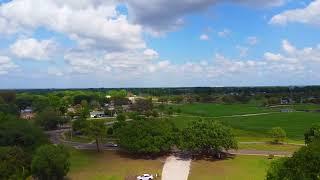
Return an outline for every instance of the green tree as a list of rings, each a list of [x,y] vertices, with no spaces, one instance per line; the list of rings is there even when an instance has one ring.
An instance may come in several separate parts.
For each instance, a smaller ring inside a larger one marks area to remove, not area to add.
[[[133,121],[128,123],[124,126],[119,128],[117,135],[119,139],[120,146],[126,150],[131,153],[140,154],[153,154],[151,155],[158,154],[168,152],[175,143],[176,141],[176,132],[179,132],[172,123],[166,120],[158,121],[147,119],[148,120]]]
[[[320,177],[320,140],[315,140],[315,141],[295,152],[292,157],[283,159],[279,161],[272,164],[267,173],[266,179],[269,180],[318,180]]]
[[[96,142],[97,151],[100,152],[100,144],[102,140],[103,137],[106,136],[107,132],[107,130],[106,126],[102,120],[90,120],[87,124],[86,130],[85,131],[88,136],[94,138]]]
[[[285,141],[286,137],[286,132],[280,127],[276,127],[272,128],[270,132],[271,136],[273,139],[273,143],[279,144],[277,143],[283,143]]]
[[[320,124],[313,124],[312,127],[307,130],[304,135],[305,140],[305,144],[309,144],[310,143],[315,139],[320,139]]]
[[[37,114],[35,118],[35,123],[42,127],[46,130],[53,130],[57,128],[59,123],[64,121],[63,120],[61,116],[59,116],[59,115],[55,110],[48,108]]]
[[[70,167],[70,163],[69,161],[70,155],[66,148],[64,146],[60,145],[57,146],[53,145],[45,145],[38,148],[32,160],[31,167],[31,171],[33,176],[38,179],[41,180],[61,180],[66,176],[68,172]]]
[[[29,175],[30,167],[30,155],[26,154],[20,147],[14,146],[12,147],[0,147],[0,179],[9,180],[20,180],[24,179]]]
[[[237,149],[237,142],[230,128],[225,126],[218,122],[214,121],[204,120],[200,119],[200,120],[190,123],[188,127],[181,131],[180,148],[184,150],[190,151],[194,153],[199,153],[212,154],[217,155],[220,159],[220,153],[224,150]]]
[[[48,141],[47,137],[43,132],[43,131],[28,121],[23,120],[19,120],[14,117],[10,116],[3,115],[2,116],[0,112],[0,146],[18,146],[22,148],[28,152],[31,152],[41,145],[47,143],[48,143]]]

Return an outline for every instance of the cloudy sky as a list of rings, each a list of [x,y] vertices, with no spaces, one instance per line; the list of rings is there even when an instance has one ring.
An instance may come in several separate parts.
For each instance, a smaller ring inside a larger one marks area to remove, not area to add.
[[[166,87],[189,86],[253,86],[276,85],[320,85],[320,0],[181,0],[177,1],[167,0],[8,0],[0,0],[0,88],[76,88],[99,87]]]

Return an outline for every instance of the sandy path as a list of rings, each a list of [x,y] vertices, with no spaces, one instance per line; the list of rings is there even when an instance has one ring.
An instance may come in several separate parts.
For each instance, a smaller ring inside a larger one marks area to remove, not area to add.
[[[163,168],[162,175],[162,180],[187,180],[188,178],[190,168],[191,160],[192,159],[182,159],[178,157],[172,156],[171,156],[167,158]]]

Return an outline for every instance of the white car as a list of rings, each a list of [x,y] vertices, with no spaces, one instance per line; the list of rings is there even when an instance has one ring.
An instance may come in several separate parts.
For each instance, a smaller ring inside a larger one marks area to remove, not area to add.
[[[138,180],[153,180],[154,179],[152,175],[148,174],[143,174],[142,176],[138,176],[137,179]]]

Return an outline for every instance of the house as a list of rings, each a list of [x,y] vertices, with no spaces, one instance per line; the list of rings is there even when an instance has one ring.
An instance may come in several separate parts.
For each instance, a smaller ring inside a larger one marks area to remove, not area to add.
[[[31,108],[29,107],[26,108],[20,111],[20,118],[25,119],[29,119],[27,120],[34,118],[35,114]]]
[[[281,98],[280,101],[281,106],[282,105],[286,105],[292,103],[293,103],[292,99],[288,98]]]
[[[93,118],[98,118],[105,117],[105,113],[102,111],[94,111],[90,112],[90,117]]]

